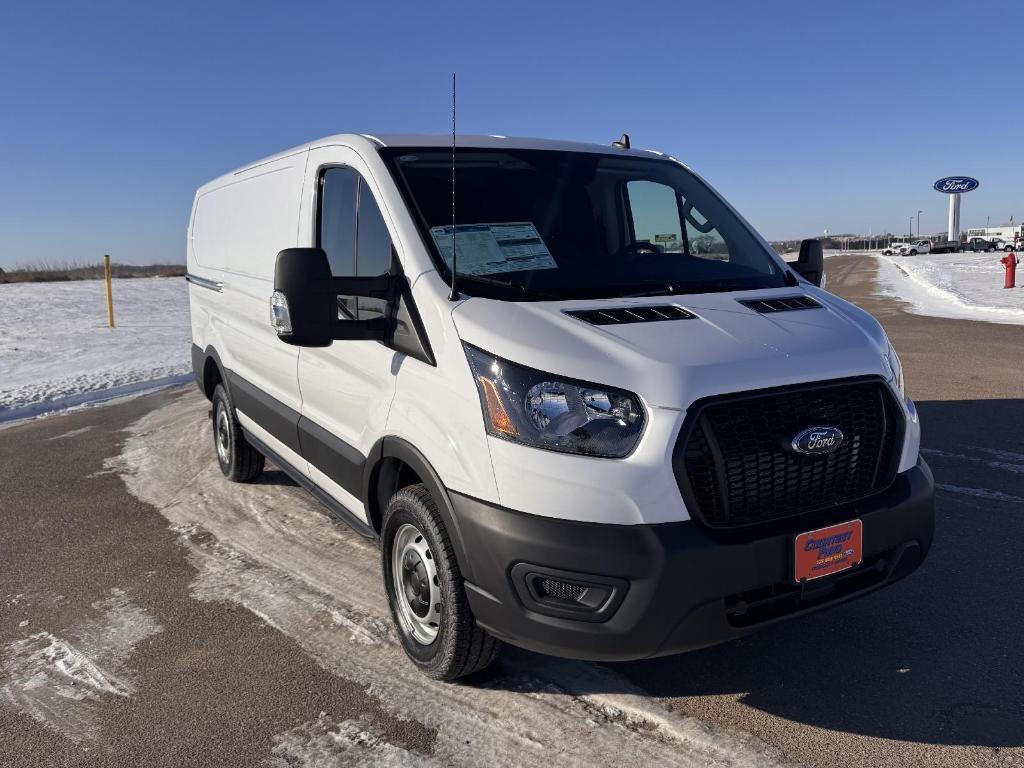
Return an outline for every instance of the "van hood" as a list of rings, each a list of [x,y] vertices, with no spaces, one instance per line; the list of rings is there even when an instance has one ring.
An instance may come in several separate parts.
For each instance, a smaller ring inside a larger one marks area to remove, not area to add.
[[[452,312],[461,339],[498,357],[553,374],[626,389],[640,395],[650,406],[681,409],[704,396],[870,374],[889,377],[884,358],[888,343],[880,324],[864,311],[820,289],[802,285],[796,288],[708,294],[560,302],[510,302],[474,297],[463,301]],[[570,315],[566,311],[669,306],[683,307],[695,316],[691,319],[593,325]],[[822,307],[762,314],[739,302],[743,300],[790,297],[798,295],[813,297]]]

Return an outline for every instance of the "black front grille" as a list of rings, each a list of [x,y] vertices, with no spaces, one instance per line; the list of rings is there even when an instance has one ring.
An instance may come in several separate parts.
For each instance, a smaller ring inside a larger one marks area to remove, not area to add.
[[[675,450],[674,471],[686,503],[696,517],[712,528],[726,528],[747,525],[818,511],[884,490],[893,482],[903,431],[903,415],[884,381],[870,378],[755,392],[699,400],[690,411]],[[824,455],[802,455],[791,449],[792,438],[808,427],[828,425],[842,430],[845,439],[838,449]]]

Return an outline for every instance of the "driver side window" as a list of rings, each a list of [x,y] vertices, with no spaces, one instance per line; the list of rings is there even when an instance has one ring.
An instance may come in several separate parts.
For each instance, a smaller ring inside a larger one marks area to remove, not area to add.
[[[318,245],[327,253],[333,277],[378,276],[389,271],[392,259],[392,242],[380,210],[366,182],[353,169],[339,166],[327,168],[321,175]],[[343,317],[365,320],[383,316],[386,310],[386,302],[381,299],[366,297],[338,296],[339,311]]]

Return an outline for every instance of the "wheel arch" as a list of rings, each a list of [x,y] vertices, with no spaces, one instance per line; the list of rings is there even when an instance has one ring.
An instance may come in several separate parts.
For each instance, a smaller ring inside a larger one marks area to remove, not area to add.
[[[193,373],[197,386],[207,399],[212,401],[214,391],[218,383],[223,383],[225,387],[229,389],[228,373],[222,363],[219,355],[213,346],[208,346],[204,351],[194,344],[192,350],[192,357]]]
[[[450,536],[460,570],[465,579],[474,581],[470,560],[466,555],[465,543],[448,493],[440,477],[423,454],[409,442],[401,438],[388,436],[380,439],[374,446],[367,460],[363,478],[363,495],[368,523],[380,536],[382,530],[383,514],[392,495],[400,488],[422,482],[434,500],[443,522]]]

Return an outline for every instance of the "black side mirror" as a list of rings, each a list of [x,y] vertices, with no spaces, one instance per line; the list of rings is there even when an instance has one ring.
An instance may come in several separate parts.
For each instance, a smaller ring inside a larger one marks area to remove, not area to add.
[[[819,239],[806,239],[801,242],[798,260],[791,265],[794,271],[806,280],[817,286],[822,286],[824,275],[824,266],[822,245]]]
[[[380,298],[390,302],[394,297],[395,279],[389,274],[373,277],[332,277],[326,252],[319,248],[290,248],[278,252],[275,268],[274,292],[271,298],[271,323],[279,338],[286,343],[300,346],[321,347],[328,346],[335,340],[386,340],[393,324],[388,317],[365,320],[340,319],[338,296],[358,296]]]

